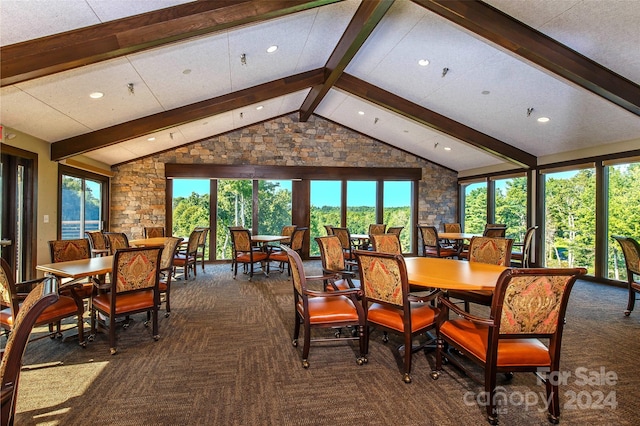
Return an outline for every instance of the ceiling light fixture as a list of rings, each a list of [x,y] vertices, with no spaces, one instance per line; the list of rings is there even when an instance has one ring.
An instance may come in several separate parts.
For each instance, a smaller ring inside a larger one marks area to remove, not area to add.
[[[277,45],[273,45],[268,48],[267,49],[267,53],[271,53],[275,52],[278,48],[278,46]]]
[[[490,94],[490,91],[488,90],[483,90],[481,93],[481,94],[486,95]]]
[[[240,56],[241,65],[245,65],[247,64],[247,60],[245,52],[244,54],[243,52]]]
[[[360,115],[364,115],[365,114],[364,111],[358,111],[359,116]]]
[[[451,148],[449,147],[444,147],[443,149],[446,151],[451,151]]]
[[[425,66],[429,65],[429,60],[425,59],[420,59],[418,62],[419,65],[424,67]]]
[[[128,83],[127,85],[129,93],[132,94],[134,94],[134,84],[132,83]]]
[[[537,120],[538,122],[545,123],[549,121],[550,119],[547,117],[539,117]]]
[[[94,92],[89,94],[90,98],[94,99],[98,99],[103,97],[104,95],[104,93],[100,92]]]
[[[442,76],[443,77],[445,77],[449,71],[449,68],[445,67],[444,69],[443,67]]]
[[[261,104],[260,106],[258,106],[257,105],[256,110],[262,110],[264,108]]]
[[[529,117],[532,113],[534,110],[534,108],[532,107],[528,108],[527,109],[527,117]]]
[[[186,69],[181,72],[186,75],[190,74],[192,70],[190,69]]]
[[[150,141],[154,141],[157,139],[154,137],[150,137],[146,140],[148,141],[152,142]]]

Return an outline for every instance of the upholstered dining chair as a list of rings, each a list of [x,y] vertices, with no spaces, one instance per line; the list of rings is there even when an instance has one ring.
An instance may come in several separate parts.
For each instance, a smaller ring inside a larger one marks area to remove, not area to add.
[[[531,269],[507,269],[500,276],[497,282],[489,316],[484,318],[469,314],[447,299],[440,299],[440,305],[444,310],[437,328],[436,368],[432,373],[432,378],[436,380],[440,376],[444,359],[460,368],[476,381],[484,384],[487,418],[491,424],[497,424],[499,408],[496,404],[496,376],[500,371],[510,376],[514,372],[529,371],[538,375],[543,374],[547,392],[548,418],[553,423],[558,423],[560,411],[558,388],[558,377],[563,329],[567,304],[572,287],[577,277],[586,273],[585,269]],[[484,367],[484,379],[476,378],[467,367],[471,361]],[[548,345],[543,344],[539,339],[548,339]],[[448,313],[456,314],[454,319],[449,319]],[[445,352],[445,342],[450,347]],[[457,356],[456,351],[463,356]]]
[[[511,258],[511,266],[518,267],[523,267],[527,268],[531,266],[531,251],[534,239],[536,232],[539,227],[537,225],[528,228],[523,239],[522,243],[513,243]]]
[[[189,279],[189,271],[192,271],[195,279],[197,276],[197,269],[196,267],[199,244],[201,236],[205,231],[201,228],[196,227],[192,231],[189,236],[186,247],[179,248],[175,254],[173,262],[174,276],[176,268],[182,268],[184,279],[185,281]]]
[[[495,225],[495,226],[486,226],[483,232],[483,236],[487,237],[496,238],[504,238],[506,235],[506,226],[502,225],[504,226]]]
[[[333,235],[333,226],[331,225],[323,225],[328,236],[329,235]]]
[[[117,353],[116,340],[116,318],[143,312],[151,314],[153,340],[157,341],[159,337],[158,320],[158,311],[160,303],[160,293],[159,288],[161,257],[162,247],[133,247],[116,250],[113,261],[112,276],[110,283],[103,283],[95,282],[98,291],[92,296],[91,311],[91,334],[88,340],[93,341],[97,332],[98,313],[108,318],[108,325],[110,352],[113,355]],[[144,326],[149,326],[146,320]]]
[[[400,237],[401,233],[404,228],[404,226],[392,226],[387,229],[387,233],[394,234],[398,236],[398,238]]]
[[[84,304],[80,295],[82,284],[78,283],[61,292],[57,300],[40,314],[35,322],[36,326],[49,325],[49,333],[41,337],[62,337],[63,330],[61,323],[63,319],[75,317],[79,343],[83,348],[86,344],[84,337],[84,324],[83,320]],[[0,325],[7,335],[11,334],[15,328],[15,321],[24,305],[24,300],[34,287],[42,283],[47,277],[16,283],[14,274],[10,266],[4,259],[0,257]]]
[[[368,230],[368,234],[371,235],[378,234],[382,234],[386,233],[386,224],[370,224]]]
[[[85,231],[85,235],[86,235],[89,242],[91,254],[92,257],[97,257],[111,254],[108,246],[108,242],[105,236],[102,231],[98,230],[96,231]]]
[[[402,254],[402,250],[398,236],[395,234],[388,233],[384,234],[372,234],[370,235],[372,246],[373,251],[391,254]]]
[[[422,241],[422,255],[427,257],[448,258],[454,257],[458,255],[458,250],[451,246],[442,244],[435,226],[423,225],[417,225],[420,232]]]
[[[91,252],[89,240],[85,238],[80,239],[58,240],[48,241],[50,252],[51,263],[55,263],[85,259],[91,258]],[[82,283],[82,287],[76,287],[75,290],[77,295],[84,299],[88,299],[91,295],[94,286],[89,278]],[[62,284],[70,280],[68,279],[63,279]]]
[[[161,226],[151,226],[147,227],[143,227],[143,234],[144,238],[155,238],[164,237],[165,235],[165,228]]]
[[[159,293],[160,291],[160,303],[165,303],[165,317],[169,317],[171,312],[170,299],[171,282],[173,275],[173,265],[174,259],[180,244],[184,239],[180,237],[168,237],[165,241],[161,257],[160,270]]]
[[[440,311],[430,303],[438,296],[440,290],[435,290],[421,297],[411,295],[404,258],[400,255],[383,253],[373,251],[357,250],[356,255],[359,266],[363,296],[362,302],[366,313],[365,346],[365,352],[368,353],[369,337],[371,327],[379,328],[386,332],[400,334],[403,338],[404,358],[402,378],[405,383],[411,383],[411,361],[413,350],[412,342],[414,338],[434,328]]]
[[[470,242],[469,247],[469,262],[477,262],[505,266],[510,266],[511,252],[513,240],[505,238],[477,237],[473,237]],[[454,290],[450,290],[446,293],[448,297],[464,301],[465,311],[469,313],[470,303],[474,303],[486,306],[490,306],[492,302],[493,292],[488,290],[476,290],[470,291]]]
[[[633,238],[622,236],[612,236],[618,242],[622,249],[627,270],[628,294],[628,300],[627,307],[624,313],[625,316],[629,316],[635,307],[636,294],[640,292],[640,244]]]
[[[205,256],[207,240],[210,231],[210,227],[197,227],[195,228],[202,231],[199,236],[197,253],[196,254],[196,264],[200,259],[203,274],[205,270]]]
[[[291,273],[291,268],[289,262],[289,258],[286,252],[281,248],[276,247],[272,248],[269,257],[269,262],[278,262],[280,272],[284,272],[285,265],[287,268],[287,272],[290,277]],[[299,227],[294,230],[290,236],[290,240],[288,247],[300,254],[301,254],[305,238],[308,228],[306,227]]]
[[[461,223],[443,223],[443,231],[446,233],[462,233]],[[468,245],[464,246],[464,241],[460,240],[453,240],[449,239],[447,244],[451,246],[455,249],[459,251],[459,256],[462,251],[468,250]]]
[[[284,226],[283,226],[281,231],[281,235],[289,237],[289,238],[290,239],[281,241],[281,244],[290,245],[291,241],[291,237],[293,233],[297,227],[296,225],[286,225]]]
[[[249,275],[249,281],[251,281],[254,274],[254,264],[258,263],[269,272],[269,250],[268,246],[264,249],[253,246],[251,239],[251,232],[247,229],[230,229],[231,237],[233,248],[232,262],[233,272],[233,279],[236,279],[238,267],[239,263],[247,266]]]
[[[37,323],[43,312],[58,301],[58,279],[51,277],[47,277],[30,291],[23,302],[21,307],[13,322],[13,331],[8,337],[5,348],[0,353],[0,425],[5,426],[14,425],[19,380],[23,361],[23,356],[27,346],[32,329]]]
[[[339,238],[335,235],[328,235],[321,237],[316,237],[315,239],[319,247],[323,274],[330,275],[340,274],[341,279],[337,280],[335,279],[330,282],[327,280],[325,283],[325,290],[342,290],[356,288],[360,287],[360,281],[356,279],[356,275],[352,270],[353,268],[349,266],[343,254],[343,249]]]
[[[304,340],[302,352],[302,364],[304,368],[310,368],[309,358],[310,346],[312,342],[323,341],[352,340],[357,339],[359,343],[359,354],[356,359],[358,366],[368,362],[365,341],[365,315],[362,305],[358,299],[361,294],[361,289],[352,289],[329,291],[318,291],[310,289],[307,282],[340,279],[340,275],[306,276],[301,258],[296,251],[284,246],[283,249],[289,257],[289,264],[291,264],[294,299],[295,318],[292,345],[297,348],[301,324],[303,328]],[[356,336],[342,336],[337,331],[333,337],[311,338],[312,329],[323,328],[339,328],[348,326],[356,328]]]
[[[104,232],[104,234],[107,239],[111,255],[114,255],[117,250],[130,247],[127,235],[121,232]]]
[[[353,253],[354,249],[351,239],[351,235],[349,229],[345,227],[332,227],[333,235],[337,236],[341,244],[344,258],[348,261],[352,262],[346,265],[349,267],[355,266],[355,257]]]

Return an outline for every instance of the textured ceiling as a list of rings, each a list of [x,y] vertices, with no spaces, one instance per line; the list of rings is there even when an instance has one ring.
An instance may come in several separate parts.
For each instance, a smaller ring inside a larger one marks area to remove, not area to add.
[[[640,148],[640,116],[509,51],[409,0],[396,0],[344,68],[344,73],[390,94],[418,109],[439,114],[458,124],[539,159],[597,148],[604,153]],[[114,126],[326,67],[360,5],[360,1],[342,1],[255,23],[245,24],[103,61],[2,86],[0,96],[2,125],[54,143]],[[532,0],[528,1],[488,0],[491,5],[629,80],[637,90],[640,79],[640,34],[640,2],[609,0]],[[462,173],[489,167],[507,169],[516,167],[511,160],[463,140],[442,129],[411,117],[406,111],[363,98],[337,84],[329,88],[312,113]],[[187,3],[183,1],[118,1],[108,0],[22,1],[2,0],[0,7],[0,43],[3,48],[18,43]],[[129,140],[101,146],[82,154],[110,166],[299,110],[312,91],[309,87],[268,100],[258,101],[139,135],[133,130]],[[88,94],[99,90],[105,97],[93,101]],[[418,66],[419,59],[429,59],[429,66]],[[271,44],[279,47],[275,53],[265,52]],[[541,116],[549,117],[547,124],[536,121]]]

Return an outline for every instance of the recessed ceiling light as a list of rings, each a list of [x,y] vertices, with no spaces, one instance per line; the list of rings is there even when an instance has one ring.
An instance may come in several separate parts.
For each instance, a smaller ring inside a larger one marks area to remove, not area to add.
[[[421,66],[425,66],[429,65],[429,60],[425,59],[420,59],[418,62],[419,65]]]
[[[449,147],[444,147],[443,149],[446,151],[451,151],[451,148]]]
[[[539,122],[544,123],[549,121],[550,119],[547,117],[540,117],[536,120]]]
[[[278,48],[278,46],[277,45],[273,45],[271,46],[267,49],[268,54],[269,53],[272,53],[276,51]]]
[[[359,116],[360,115],[364,115],[365,114],[364,111],[358,111]]]
[[[190,74],[192,70],[190,69],[185,69],[181,72],[186,75]]]
[[[92,99],[98,99],[103,97],[104,95],[104,93],[100,92],[94,92],[89,95]]]
[[[156,138],[154,137],[150,137],[146,140],[151,141],[155,141]]]
[[[264,108],[261,104],[260,106],[258,106],[257,105],[256,110],[260,110]]]
[[[483,90],[481,93],[481,94],[486,95],[490,94],[490,91],[488,90]]]

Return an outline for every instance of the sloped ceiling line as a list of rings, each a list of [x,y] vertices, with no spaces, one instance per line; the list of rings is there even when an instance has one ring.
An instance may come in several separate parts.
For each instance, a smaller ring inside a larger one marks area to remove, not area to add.
[[[413,0],[414,2],[439,15],[516,54],[592,92],[635,114],[640,116],[640,86],[551,38],[480,1],[460,0]]]
[[[378,0],[374,1],[366,1],[361,4],[327,62],[325,66],[327,77],[323,84],[312,88],[300,109],[300,122],[306,122],[347,66],[392,5],[395,0]]]
[[[339,0],[326,0],[304,1],[295,0],[245,1],[234,0],[232,1],[214,1],[192,2],[84,28],[37,39],[0,48],[1,63],[0,68],[0,87],[40,77],[121,56],[242,25],[258,22],[337,2]]]

